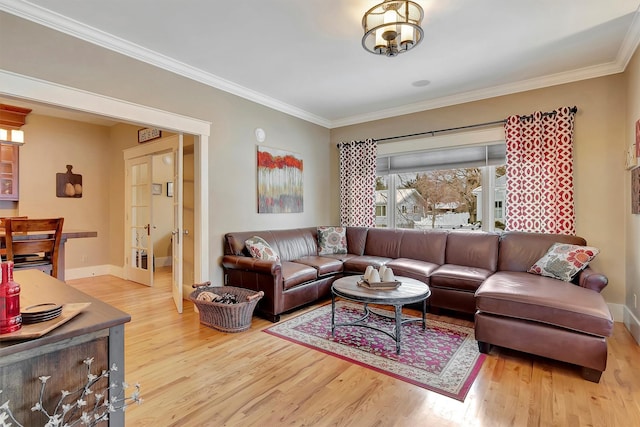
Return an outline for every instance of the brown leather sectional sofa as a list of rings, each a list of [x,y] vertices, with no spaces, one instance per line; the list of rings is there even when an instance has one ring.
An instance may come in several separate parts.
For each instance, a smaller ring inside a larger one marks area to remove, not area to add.
[[[513,232],[497,233],[433,230],[416,230],[346,227],[348,254],[318,256],[316,227],[296,229],[226,233],[222,263],[225,275],[225,284],[247,288],[266,293],[257,308],[258,312],[276,323],[283,313],[330,295],[332,281],[345,275],[362,274],[368,265],[380,266],[384,264],[392,268],[396,276],[406,276],[426,282],[431,288],[430,306],[475,314],[475,334],[481,351],[489,352],[492,345],[510,348],[582,366],[584,378],[597,382],[606,367],[607,351],[606,337],[612,334],[613,320],[600,291],[607,285],[607,278],[589,268],[582,271],[572,283],[525,272],[556,242],[586,245],[585,239],[574,236]],[[253,236],[261,236],[282,258],[279,263],[251,258],[243,242]]]

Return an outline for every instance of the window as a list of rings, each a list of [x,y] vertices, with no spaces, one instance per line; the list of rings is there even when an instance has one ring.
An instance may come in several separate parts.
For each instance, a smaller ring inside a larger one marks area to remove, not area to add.
[[[506,169],[504,165],[505,145],[501,144],[469,147],[378,157],[378,167],[376,205],[376,226],[427,229],[435,228],[448,229],[489,230],[504,229]],[[387,197],[390,191],[395,192],[395,197]],[[384,203],[388,209],[384,209],[384,219],[381,214]]]
[[[376,208],[376,217],[386,217],[386,210],[387,206],[385,205],[377,205]]]

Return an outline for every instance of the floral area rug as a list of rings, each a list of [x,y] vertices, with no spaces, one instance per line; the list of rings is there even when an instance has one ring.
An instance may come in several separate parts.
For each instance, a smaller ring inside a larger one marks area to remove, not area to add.
[[[428,319],[426,330],[422,329],[421,321],[408,323],[402,326],[401,343],[401,353],[396,355],[395,342],[389,335],[367,328],[354,326],[338,326],[335,330],[335,338],[331,334],[331,304],[282,322],[268,328],[265,332],[331,355],[344,359],[460,401],[464,400],[486,357],[478,351],[473,329]],[[363,306],[338,300],[336,304],[336,323],[353,322],[362,316]],[[364,322],[390,332],[394,332],[394,321],[375,313],[393,316],[393,312],[371,307],[372,315]]]

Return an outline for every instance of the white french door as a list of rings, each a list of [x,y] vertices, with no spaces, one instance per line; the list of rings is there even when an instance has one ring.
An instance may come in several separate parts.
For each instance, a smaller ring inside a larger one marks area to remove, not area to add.
[[[175,159],[174,166],[173,189],[173,207],[174,225],[172,233],[172,295],[178,312],[182,314],[183,308],[183,243],[185,231],[183,229],[183,137],[181,133],[178,137],[178,144],[172,151]]]
[[[125,278],[153,287],[153,235],[155,228],[153,224],[152,184],[153,179],[152,160],[153,155],[171,153],[174,160],[173,181],[168,184],[167,191],[172,191],[172,212],[156,212],[156,216],[169,214],[173,215],[172,240],[172,295],[178,312],[183,313],[183,242],[184,238],[183,219],[183,135],[179,134],[153,142],[125,150],[125,162],[126,176],[125,189],[126,193],[125,244]]]
[[[152,192],[151,186],[152,168],[151,155],[127,160],[126,175],[127,200],[126,229],[127,230],[125,243],[127,250],[125,258],[125,275],[127,279],[149,286],[153,286],[153,237],[151,196]]]

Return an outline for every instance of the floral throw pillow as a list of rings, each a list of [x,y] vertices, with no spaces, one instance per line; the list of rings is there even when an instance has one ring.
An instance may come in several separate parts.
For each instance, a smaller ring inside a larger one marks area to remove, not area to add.
[[[318,255],[343,254],[347,254],[346,227],[321,226],[317,227],[318,247]]]
[[[538,260],[528,271],[530,273],[556,278],[565,281],[571,281],[575,275],[588,266],[589,262],[594,259],[599,252],[598,248],[592,247],[558,243],[554,243],[543,257]]]
[[[273,250],[267,242],[262,238],[258,236],[253,236],[246,240],[245,245],[253,258],[256,258],[262,260],[279,262],[280,258],[277,252]]]

